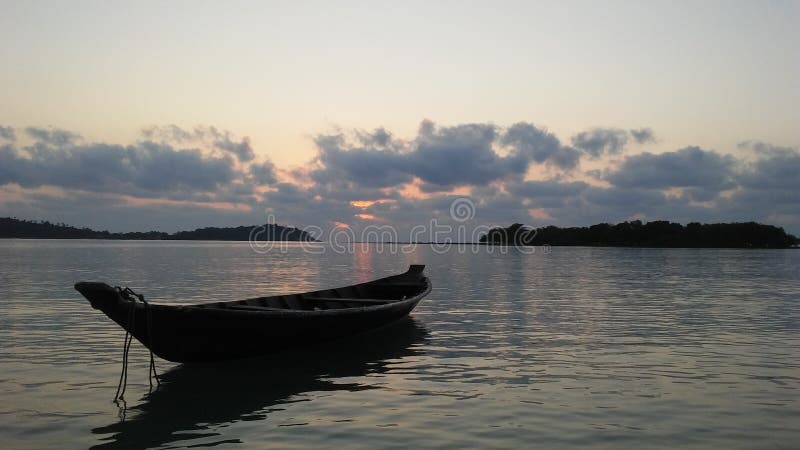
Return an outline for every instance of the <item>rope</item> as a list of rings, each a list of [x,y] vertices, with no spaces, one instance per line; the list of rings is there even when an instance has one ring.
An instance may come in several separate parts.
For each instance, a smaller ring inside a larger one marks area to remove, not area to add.
[[[155,378],[157,387],[161,385],[156,371],[155,362],[152,350],[153,341],[152,334],[152,311],[150,305],[145,299],[143,295],[138,294],[128,287],[123,288],[117,287],[117,290],[122,298],[132,302],[129,309],[125,338],[124,342],[122,368],[117,390],[114,398],[114,402],[124,401],[124,394],[127,386],[128,370],[128,360],[133,337],[129,330],[135,330],[136,312],[136,303],[137,299],[143,303],[146,315],[146,322],[148,337],[148,345],[150,353],[150,365],[148,373],[148,379],[151,392],[153,387],[153,378]]]
[[[114,397],[114,402],[116,403],[120,400],[124,401],[124,395],[127,383],[128,356],[133,337],[126,329],[123,350],[123,358],[122,369],[119,380],[117,390]],[[127,323],[131,329],[135,324],[135,308],[133,304],[129,310]]]

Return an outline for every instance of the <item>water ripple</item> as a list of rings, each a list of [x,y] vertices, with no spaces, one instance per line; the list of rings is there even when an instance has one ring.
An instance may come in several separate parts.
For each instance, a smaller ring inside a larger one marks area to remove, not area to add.
[[[308,254],[293,246],[286,253],[256,254],[246,244],[189,242],[0,241],[0,355],[0,434],[5,447],[60,447],[62,443],[113,448],[214,446],[347,447],[527,447],[534,443],[546,447],[750,447],[763,444],[790,448],[800,441],[800,312],[797,251],[553,248],[552,254],[501,254],[483,246],[475,252],[439,254],[422,245],[410,254],[389,255],[365,245],[357,254]],[[133,287],[155,302],[182,303],[223,300],[348,284],[400,271],[413,262],[425,263],[435,288],[409,320],[366,337],[236,363],[194,366],[157,361],[165,385],[148,395],[147,354],[139,346],[132,352],[127,410],[120,410],[111,401],[119,373],[123,338],[120,330],[70,288],[78,280],[96,280]]]

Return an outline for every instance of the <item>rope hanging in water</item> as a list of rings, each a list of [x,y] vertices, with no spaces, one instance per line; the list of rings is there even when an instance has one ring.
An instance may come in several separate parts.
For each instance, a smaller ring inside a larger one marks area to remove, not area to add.
[[[148,379],[151,391],[153,386],[153,378],[155,378],[157,386],[160,386],[160,381],[157,374],[152,349],[153,340],[152,335],[152,313],[150,305],[145,299],[143,295],[135,293],[132,289],[116,287],[117,290],[122,298],[131,302],[129,310],[123,350],[123,355],[122,368],[117,390],[113,402],[124,401],[124,394],[127,386],[128,362],[130,347],[134,337],[129,330],[135,330],[136,314],[136,303],[137,299],[143,303],[145,310],[146,323],[148,338],[148,345],[150,353],[150,363],[148,375]]]

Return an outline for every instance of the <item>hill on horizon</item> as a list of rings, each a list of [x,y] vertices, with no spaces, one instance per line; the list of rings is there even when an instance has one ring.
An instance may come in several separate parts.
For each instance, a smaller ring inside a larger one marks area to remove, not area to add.
[[[208,240],[231,241],[250,241],[252,233],[254,239],[260,241],[317,241],[314,237],[302,230],[295,228],[272,224],[231,227],[210,227],[200,228],[190,231],[181,231],[174,233],[159,232],[157,231],[114,233],[107,231],[98,231],[88,228],[79,228],[60,223],[52,223],[48,221],[32,221],[8,217],[0,218],[0,238],[45,239],[99,239],[122,240]],[[258,228],[258,232],[252,232]]]
[[[800,244],[800,240],[779,227],[751,222],[702,224],[694,222],[687,225],[666,221],[653,221],[645,223],[639,220],[612,225],[607,223],[598,224],[587,227],[574,227],[562,228],[551,226],[534,229],[518,223],[505,228],[493,228],[480,238],[480,242],[491,245],[523,245],[638,247],[705,248],[789,248]]]
[[[686,225],[662,220],[644,223],[637,220],[615,224],[602,223],[586,227],[561,227],[552,226],[533,228],[517,223],[510,226],[493,228],[480,238],[478,243],[489,245],[523,245],[642,247],[729,248],[790,248],[800,245],[800,239],[779,227],[752,222],[702,224],[694,222]],[[0,219],[0,238],[39,239],[98,239],[121,240],[185,240],[248,241],[252,240],[263,241],[295,241],[318,242],[315,237],[303,230],[275,224],[229,227],[206,227],[172,233],[154,231],[142,232],[123,232],[96,231],[87,227],[79,228],[64,224],[4,217]]]

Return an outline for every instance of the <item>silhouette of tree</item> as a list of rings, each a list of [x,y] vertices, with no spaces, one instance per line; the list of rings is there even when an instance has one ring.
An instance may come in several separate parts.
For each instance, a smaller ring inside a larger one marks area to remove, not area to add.
[[[644,224],[638,220],[614,225],[603,223],[585,227],[560,228],[553,226],[549,226],[529,231],[527,239],[522,240],[518,237],[523,226],[516,223],[506,228],[493,228],[479,239],[481,243],[500,245],[537,245],[586,246],[662,247],[715,248],[788,248],[800,244],[798,238],[785,232],[783,228],[753,222],[704,224],[693,222],[685,226],[667,221],[654,221]]]
[[[54,224],[47,221],[31,221],[14,218],[0,218],[0,238],[60,239],[113,239],[136,240],[210,240],[233,241],[246,241],[250,240],[252,230],[259,226],[246,226],[223,228],[210,227],[197,229],[192,231],[182,231],[172,234],[155,231],[141,232],[111,233],[107,231],[96,231],[89,228],[76,228],[62,223]],[[268,224],[264,226],[264,232],[257,236],[259,240],[306,241],[316,241],[313,237],[304,231],[275,224]]]

